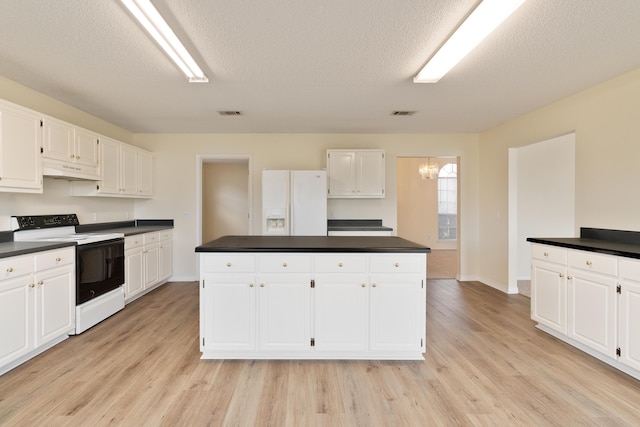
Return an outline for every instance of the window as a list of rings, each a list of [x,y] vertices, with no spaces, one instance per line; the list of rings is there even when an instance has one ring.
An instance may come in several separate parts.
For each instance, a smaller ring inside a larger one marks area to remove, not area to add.
[[[457,164],[453,163],[448,163],[440,169],[438,177],[438,240],[457,240]]]

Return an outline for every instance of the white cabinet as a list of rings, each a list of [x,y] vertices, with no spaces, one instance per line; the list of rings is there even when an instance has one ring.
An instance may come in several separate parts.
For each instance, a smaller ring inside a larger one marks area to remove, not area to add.
[[[128,303],[166,282],[172,276],[172,230],[164,230],[159,232],[152,232],[126,236],[125,241],[125,301]]]
[[[132,300],[144,291],[144,267],[142,251],[142,234],[125,237],[125,299],[128,303]]]
[[[99,135],[90,131],[45,115],[43,119],[43,134],[42,153],[43,165],[45,169],[45,174],[56,175],[58,170],[71,172],[75,175],[83,178],[96,180],[100,178],[99,171]]]
[[[75,323],[75,247],[69,247],[8,258],[0,260],[0,374],[16,366],[68,337],[68,333],[74,329]]]
[[[311,347],[311,311],[310,302],[311,280],[309,274],[261,274],[258,290],[259,313],[258,324],[259,337],[258,350],[264,352],[309,351]]]
[[[151,153],[138,149],[136,161],[137,169],[137,197],[152,197],[152,157]]]
[[[47,251],[35,255],[35,274],[34,278],[36,293],[36,332],[35,345],[40,346],[52,341],[74,328],[75,324],[75,248],[66,248],[66,249]]]
[[[172,264],[173,260],[172,253],[172,231],[169,230],[159,232],[159,241],[158,245],[159,249],[158,258],[159,256],[158,279],[160,281],[164,281],[171,277],[172,273]]]
[[[537,284],[531,288],[531,319],[563,334],[567,333],[567,249],[533,244],[531,251],[532,255],[531,282]]]
[[[204,358],[306,359],[387,359],[410,360],[421,359],[425,350],[426,322],[426,254],[312,253],[223,253],[200,253],[201,299],[201,349]]]
[[[328,198],[383,198],[385,194],[385,157],[384,150],[327,150]]]
[[[604,354],[614,356],[616,348],[617,318],[617,258],[585,251],[568,250],[568,293],[567,304],[568,312],[567,333],[569,337]]]
[[[31,110],[0,100],[0,192],[42,193],[42,159],[40,153],[42,142],[42,120],[39,114]]]
[[[34,305],[33,256],[14,257],[0,260],[0,373],[2,367],[15,360],[25,355],[34,348],[34,336],[31,332],[34,327]]]
[[[640,260],[622,259],[619,265],[619,272],[621,280],[620,289],[619,312],[619,357],[621,362],[639,371],[640,373]]]
[[[207,286],[200,293],[200,305],[209,309],[200,311],[200,321],[201,351],[206,352],[253,352],[256,347],[256,295],[255,276],[248,274],[238,274],[230,275],[205,273],[202,280]]]
[[[72,181],[72,195],[77,196],[131,197],[142,198],[152,197],[152,158],[151,153],[133,146],[109,138],[103,137],[100,140],[100,174],[101,180],[97,182],[77,181]]]
[[[603,254],[590,251],[569,249],[544,244],[532,244],[531,317],[538,322],[539,328],[624,371],[640,379],[640,261],[624,257]]]

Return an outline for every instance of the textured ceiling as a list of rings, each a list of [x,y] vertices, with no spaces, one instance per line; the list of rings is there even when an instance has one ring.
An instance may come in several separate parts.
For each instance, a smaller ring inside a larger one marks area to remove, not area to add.
[[[0,75],[136,133],[204,132],[419,133],[478,132],[640,66],[640,0],[529,0],[437,84],[414,84],[411,79],[476,4],[476,0],[157,0],[153,2],[198,61],[211,82],[192,85],[138,25],[118,0],[0,0]],[[238,110],[244,114],[238,117],[219,116],[218,110]],[[414,116],[391,116],[393,110],[417,110]]]

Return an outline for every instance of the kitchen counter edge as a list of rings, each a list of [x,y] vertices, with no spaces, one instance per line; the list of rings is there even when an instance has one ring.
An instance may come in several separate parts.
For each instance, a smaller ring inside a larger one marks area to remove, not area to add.
[[[364,253],[430,253],[432,249],[395,236],[260,236],[225,236],[194,248],[196,253],[237,252],[270,252],[333,253],[357,252]]]

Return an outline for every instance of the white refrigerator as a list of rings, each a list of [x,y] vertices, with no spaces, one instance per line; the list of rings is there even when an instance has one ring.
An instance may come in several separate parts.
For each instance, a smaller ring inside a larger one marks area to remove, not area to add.
[[[314,236],[327,235],[327,181],[326,170],[264,170],[262,174],[262,235],[299,235]]]

